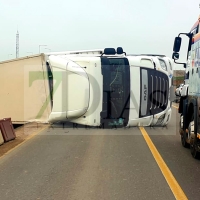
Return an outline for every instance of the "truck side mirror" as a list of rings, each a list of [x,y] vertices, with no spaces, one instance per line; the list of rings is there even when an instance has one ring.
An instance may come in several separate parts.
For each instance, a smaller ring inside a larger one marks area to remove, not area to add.
[[[180,50],[182,38],[180,37],[176,37],[174,41],[173,51],[175,52],[179,52]]]
[[[175,60],[178,60],[179,58],[179,53],[175,52],[172,54],[172,58]]]

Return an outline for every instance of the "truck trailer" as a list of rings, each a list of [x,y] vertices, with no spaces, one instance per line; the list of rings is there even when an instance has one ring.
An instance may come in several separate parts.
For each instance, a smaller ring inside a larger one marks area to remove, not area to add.
[[[0,64],[1,101],[0,106],[0,118],[11,117],[13,123],[26,123],[31,121],[35,121],[45,123],[53,123],[69,121],[74,123],[92,126],[153,126],[157,125],[162,126],[168,124],[171,116],[171,106],[170,91],[173,91],[172,84],[172,62],[168,57],[161,55],[127,55],[120,46],[117,49],[111,48],[92,50],[57,52],[48,53],[25,57],[2,62]]]
[[[48,97],[50,93],[50,83],[51,79],[46,77],[50,76],[48,73],[48,68],[45,61],[45,54],[39,54],[37,55],[31,56],[0,62],[0,83],[1,87],[0,100],[0,119],[8,117],[11,117],[13,124],[23,124],[30,121],[47,122],[49,116],[51,112],[51,106],[49,102],[46,106],[45,102]]]

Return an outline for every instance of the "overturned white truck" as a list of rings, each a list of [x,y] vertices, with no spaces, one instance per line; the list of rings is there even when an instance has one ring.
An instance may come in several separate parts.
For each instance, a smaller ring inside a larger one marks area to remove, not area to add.
[[[140,126],[165,125],[169,122],[171,115],[171,102],[170,97],[172,75],[172,65],[171,61],[168,57],[161,55],[126,55],[122,48],[118,47],[116,51],[114,48],[106,48],[102,50],[74,51],[42,54],[20,58],[3,62],[0,62],[0,84],[1,88],[0,105],[0,118],[11,117],[13,123],[24,123],[32,121],[52,123],[70,121],[79,124],[91,126],[117,125],[124,126]]]

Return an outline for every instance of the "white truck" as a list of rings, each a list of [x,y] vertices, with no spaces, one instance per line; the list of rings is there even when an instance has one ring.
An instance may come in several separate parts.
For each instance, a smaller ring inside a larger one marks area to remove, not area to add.
[[[13,123],[24,123],[32,121],[54,123],[59,122],[70,121],[74,123],[92,126],[105,126],[109,125],[124,126],[148,126],[159,125],[164,126],[169,122],[171,115],[171,108],[170,91],[174,91],[171,87],[172,71],[172,66],[171,61],[168,57],[159,55],[126,55],[122,48],[118,46],[117,50],[113,48],[108,48],[97,50],[77,51],[59,52],[42,54],[6,61],[0,63],[0,82],[1,89],[0,118],[11,117]]]
[[[196,22],[188,33],[181,33],[175,38],[173,51],[173,58],[176,64],[183,64],[184,68],[186,68],[185,72],[185,76],[184,85],[181,92],[181,97],[179,105],[180,121],[180,126],[181,142],[184,147],[190,147],[192,156],[195,158],[198,158],[200,153],[200,86],[199,88],[200,82],[200,25],[199,27],[200,21],[200,16]],[[187,63],[182,63],[176,61],[179,59],[179,53],[181,45],[182,40],[181,35],[186,35],[189,40],[187,50]]]

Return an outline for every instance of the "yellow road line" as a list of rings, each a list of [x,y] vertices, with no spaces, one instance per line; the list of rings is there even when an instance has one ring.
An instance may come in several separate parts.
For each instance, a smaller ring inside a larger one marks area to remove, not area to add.
[[[178,107],[173,105],[171,106],[175,108],[178,109]]]
[[[150,150],[160,169],[168,184],[176,199],[186,200],[188,199],[180,186],[176,180],[166,164],[159,153],[149,136],[146,131],[143,127],[139,127],[142,134]]]
[[[0,155],[0,160],[2,158],[13,151],[20,146],[24,144],[24,143],[32,138],[41,132],[48,128],[48,126],[43,128],[42,129],[35,132],[26,138],[25,140],[14,147],[6,152],[6,153],[1,156]]]

